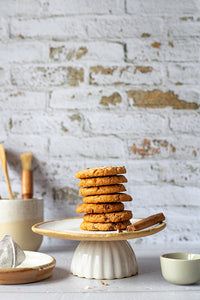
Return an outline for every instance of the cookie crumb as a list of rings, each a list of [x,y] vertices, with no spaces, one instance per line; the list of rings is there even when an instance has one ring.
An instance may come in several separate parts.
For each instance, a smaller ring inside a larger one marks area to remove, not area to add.
[[[101,281],[102,285],[108,286],[108,283],[103,281]]]
[[[86,285],[84,289],[90,289],[90,288],[89,284],[87,287]]]

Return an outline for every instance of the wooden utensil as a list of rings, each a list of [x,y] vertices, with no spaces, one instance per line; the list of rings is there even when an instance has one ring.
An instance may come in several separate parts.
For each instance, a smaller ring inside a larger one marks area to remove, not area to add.
[[[0,156],[1,162],[5,177],[6,177],[6,181],[8,186],[9,194],[10,199],[13,199],[13,196],[10,184],[10,182],[8,174],[7,166],[6,157],[3,145],[2,143],[0,146]]]
[[[22,199],[27,200],[27,199],[31,199],[33,196],[33,180],[32,165],[32,161],[33,157],[32,153],[24,153],[22,154],[21,155],[22,172],[21,177],[21,187]]]
[[[165,217],[163,213],[159,213],[154,215],[153,215],[139,221],[133,224],[128,226],[127,229],[128,233],[130,231],[139,231],[143,229],[147,228],[154,225],[158,223],[160,223],[165,220]]]

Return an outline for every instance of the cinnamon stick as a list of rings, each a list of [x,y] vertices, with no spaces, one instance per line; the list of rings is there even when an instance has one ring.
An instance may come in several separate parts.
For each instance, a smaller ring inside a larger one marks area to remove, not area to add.
[[[127,231],[136,231],[144,229],[161,222],[165,220],[165,217],[163,213],[159,213],[154,215],[153,215],[139,221],[127,227]]]

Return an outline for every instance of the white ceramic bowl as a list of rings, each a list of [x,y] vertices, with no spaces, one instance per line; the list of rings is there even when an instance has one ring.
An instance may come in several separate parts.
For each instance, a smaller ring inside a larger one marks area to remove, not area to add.
[[[8,199],[0,199],[0,241],[6,235],[11,235],[14,240],[23,250],[27,250],[36,251],[40,246],[42,242],[42,236],[37,234],[32,231],[31,227],[35,224],[43,221],[43,199],[27,199],[29,200],[16,199],[12,200]]]
[[[184,253],[169,253],[161,256],[160,259],[162,275],[164,279],[174,284],[178,284],[183,285],[193,284],[200,280],[200,254]]]

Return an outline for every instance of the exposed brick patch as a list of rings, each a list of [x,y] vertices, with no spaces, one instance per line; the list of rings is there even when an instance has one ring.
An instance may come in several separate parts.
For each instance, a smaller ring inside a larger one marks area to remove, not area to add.
[[[70,49],[66,48],[63,44],[63,46],[55,47],[51,47],[50,50],[50,54],[49,52],[50,59],[55,60],[53,61],[58,61],[62,60],[62,61],[66,60],[69,61],[75,58],[77,60],[81,58],[87,54],[88,50],[86,47],[80,47],[77,49]]]
[[[136,73],[138,71],[142,73],[148,73],[153,71],[153,68],[149,66],[136,66],[135,69],[134,73]]]
[[[151,35],[148,33],[142,33],[141,37],[144,38],[149,38]]]
[[[160,42],[155,42],[150,45],[154,48],[160,48],[161,44]]]
[[[169,46],[173,48],[174,47],[173,43],[169,41],[168,44]]]
[[[99,73],[103,75],[112,75],[113,73],[117,68],[118,67],[106,68],[105,68],[101,66],[94,66],[96,67],[91,67],[90,70],[90,72],[97,74]]]
[[[143,157],[148,156],[155,156],[161,153],[161,148],[163,148],[167,151],[169,151],[172,153],[176,152],[176,148],[170,143],[166,140],[154,139],[152,141],[148,139],[144,139],[141,146],[138,146],[134,143],[130,148],[133,153]]]
[[[198,109],[199,105],[198,104],[193,102],[191,103],[187,102],[183,100],[179,100],[177,95],[172,91],[162,92],[164,91],[158,90],[147,91],[135,90],[131,90],[127,92],[128,96],[128,98],[132,98],[134,101],[134,106],[138,107],[151,108],[160,108],[171,107],[174,109]]]
[[[121,96],[118,92],[114,92],[113,94],[107,97],[108,96],[102,96],[100,103],[101,104],[105,106],[108,106],[109,104],[116,105],[117,103],[121,103]]]

